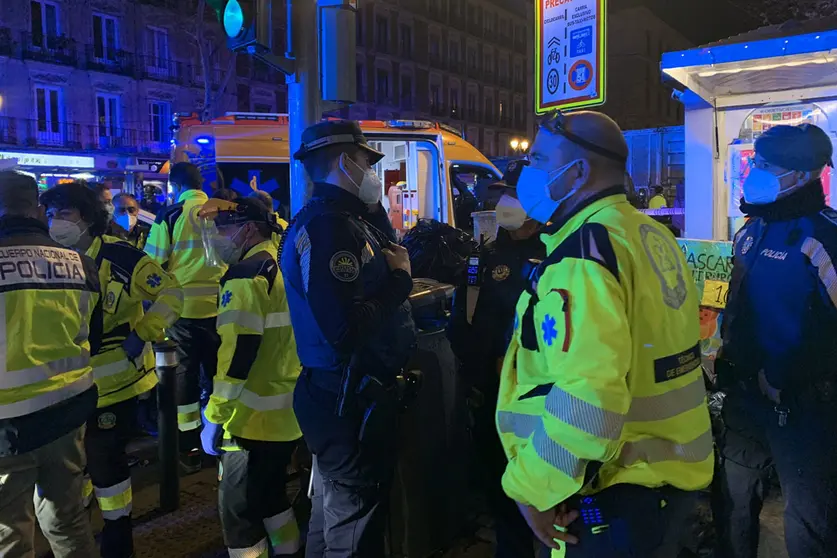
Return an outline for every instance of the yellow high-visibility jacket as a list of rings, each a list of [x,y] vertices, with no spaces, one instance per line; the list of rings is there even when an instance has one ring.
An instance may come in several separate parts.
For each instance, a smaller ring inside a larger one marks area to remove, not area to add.
[[[290,441],[298,439],[302,435],[292,408],[294,387],[301,371],[296,348],[283,281],[277,262],[277,245],[271,240],[267,240],[250,249],[240,263],[231,267],[222,279],[217,325],[221,341],[218,357],[218,369],[213,386],[213,392],[205,412],[207,420],[215,424],[223,424],[226,432],[232,436],[257,441]]]
[[[218,284],[225,268],[207,265],[197,214],[203,204],[208,201],[208,196],[202,190],[188,190],[181,194],[178,203],[161,210],[156,218],[145,247],[145,252],[176,278],[184,292],[184,305],[181,318],[209,318],[217,315],[217,304]]]
[[[509,461],[501,484],[512,499],[546,511],[577,493],[592,493],[622,482],[650,487],[669,485],[686,490],[702,489],[710,483],[713,470],[713,444],[701,368],[697,292],[683,255],[670,232],[629,205],[624,194],[610,188],[563,223],[548,228],[542,238],[548,252],[535,286],[524,292],[517,304],[513,337],[503,365],[496,423]]]
[[[85,254],[97,262],[102,294],[104,320],[102,346],[92,360],[94,377],[99,393],[98,408],[106,407],[149,391],[157,384],[154,355],[151,344],[165,338],[165,330],[179,318],[183,305],[183,293],[176,279],[143,252],[115,237],[104,235],[95,239]],[[143,354],[134,361],[128,358],[121,345],[133,330],[146,344]],[[147,313],[143,311],[143,301],[153,301]]]
[[[49,238],[46,226],[36,219],[10,217],[2,219],[0,242],[0,324],[2,328],[2,358],[0,364],[0,420],[31,415],[82,394],[93,387],[90,335],[101,335],[100,287],[94,261],[75,251],[65,248]],[[45,424],[41,428],[52,429],[57,425]],[[27,440],[20,440],[20,445],[26,445]]]

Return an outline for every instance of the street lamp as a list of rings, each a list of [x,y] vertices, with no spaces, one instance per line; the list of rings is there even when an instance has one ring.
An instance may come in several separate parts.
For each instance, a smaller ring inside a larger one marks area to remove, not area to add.
[[[525,153],[528,149],[530,145],[528,139],[512,138],[509,144],[512,150],[516,153]]]
[[[517,138],[513,138],[510,142],[510,146],[512,150],[517,151],[520,145],[520,142]]]
[[[529,143],[528,140],[522,140],[519,145],[522,152],[526,152],[527,151],[529,147]]]

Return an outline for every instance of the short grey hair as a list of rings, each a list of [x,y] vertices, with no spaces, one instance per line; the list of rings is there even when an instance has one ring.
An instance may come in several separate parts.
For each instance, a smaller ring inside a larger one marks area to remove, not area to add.
[[[38,208],[38,187],[34,177],[14,171],[0,171],[0,215],[19,216],[32,216]]]

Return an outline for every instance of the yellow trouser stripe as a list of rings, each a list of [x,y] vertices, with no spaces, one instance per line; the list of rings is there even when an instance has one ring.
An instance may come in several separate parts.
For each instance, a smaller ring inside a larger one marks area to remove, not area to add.
[[[268,558],[268,542],[266,537],[253,546],[246,548],[228,548],[228,551],[230,558]]]
[[[263,522],[268,534],[275,555],[283,555],[292,554],[298,551],[301,545],[299,528],[292,508],[287,510],[270,518],[265,518]]]
[[[132,494],[131,479],[129,478],[119,484],[104,488],[93,487],[101,511],[104,519],[111,520],[130,515],[132,507]]]

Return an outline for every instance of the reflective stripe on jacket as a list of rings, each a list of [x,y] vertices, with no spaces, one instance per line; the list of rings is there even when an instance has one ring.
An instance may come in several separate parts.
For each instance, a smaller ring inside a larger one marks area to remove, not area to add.
[[[101,349],[93,358],[93,373],[99,392],[98,406],[102,408],[134,397],[150,390],[157,384],[154,355],[150,344],[166,337],[164,330],[178,319],[183,307],[183,293],[175,278],[144,253],[118,238],[104,235],[95,239],[86,254],[98,263],[104,314],[103,340]],[[133,330],[147,344],[143,353],[135,362],[129,359],[121,345]],[[142,301],[154,302],[148,311],[143,311]]]
[[[144,252],[173,275],[184,290],[184,302],[182,317],[195,319],[213,317],[217,315],[217,304],[218,284],[224,272],[223,268],[207,265],[197,214],[201,206],[209,199],[202,190],[187,190],[181,194],[178,203],[161,210],[156,219],[148,238]]]
[[[0,322],[3,357],[0,361],[0,420],[32,414],[79,395],[94,386],[90,361],[91,347],[91,319],[97,339],[101,332],[100,289],[95,263],[87,257],[57,244],[48,237],[46,226],[34,219],[18,218],[2,218],[0,245]],[[21,234],[11,234],[13,227]]]
[[[225,430],[233,436],[258,441],[291,441],[302,437],[292,408],[294,387],[301,370],[296,348],[283,281],[276,260],[278,246],[271,240],[267,240],[250,249],[243,260],[230,268],[222,280],[217,326],[221,341],[218,358],[218,369],[206,415],[210,422],[224,425]]]
[[[504,360],[496,423],[509,461],[502,484],[509,497],[545,511],[575,494],[594,492],[621,482],[651,487],[669,485],[686,490],[702,489],[712,481],[713,447],[700,362],[698,304],[695,286],[682,254],[670,232],[629,205],[624,195],[611,189],[581,209],[558,228],[553,225],[542,238],[548,252],[533,293],[525,291],[517,305],[513,338]]]

